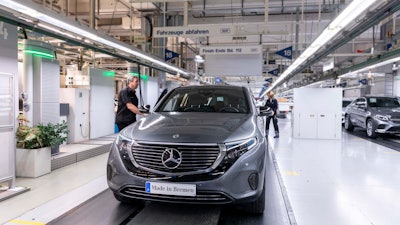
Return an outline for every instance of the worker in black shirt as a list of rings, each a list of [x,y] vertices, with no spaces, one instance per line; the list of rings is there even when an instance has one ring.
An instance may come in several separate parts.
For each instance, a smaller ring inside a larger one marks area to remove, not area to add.
[[[118,98],[118,106],[116,114],[116,123],[120,132],[123,129],[136,121],[136,114],[138,115],[145,116],[146,114],[141,113],[138,107],[138,103],[139,101],[136,95],[135,89],[139,86],[139,77],[135,76],[127,78],[127,87],[120,91]]]
[[[276,114],[277,116],[278,103],[276,99],[274,97],[274,93],[271,91],[267,93],[268,98],[265,104],[265,107],[270,107],[272,111],[272,115],[267,117],[266,122],[266,135],[270,134],[269,133],[269,128],[271,119],[272,119],[275,132],[275,134],[274,138],[279,138],[279,128],[277,123],[277,121],[278,123]]]

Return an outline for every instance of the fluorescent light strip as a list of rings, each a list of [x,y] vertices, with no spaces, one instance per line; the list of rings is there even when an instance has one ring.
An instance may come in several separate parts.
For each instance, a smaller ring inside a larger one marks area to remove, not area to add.
[[[170,65],[164,62],[160,61],[142,53],[135,51],[129,48],[106,39],[98,36],[97,35],[85,30],[62,21],[42,13],[34,9],[28,7],[19,3],[9,0],[0,0],[0,4],[4,6],[12,9],[24,14],[26,14],[37,19],[56,26],[60,29],[66,30],[79,35],[86,37],[90,39],[112,47],[116,49],[121,50],[125,52],[154,63],[160,66],[164,67],[182,74],[189,74],[186,72],[176,67]],[[61,31],[55,31],[53,27],[52,30],[58,33],[62,33]],[[42,24],[41,27],[46,26],[48,30],[49,27]],[[63,34],[71,36],[77,38],[69,34]]]
[[[24,50],[24,53],[36,55],[44,58],[54,58],[54,55],[52,54],[39,51],[33,50]]]
[[[361,72],[377,68],[378,67],[386,65],[392,63],[400,61],[400,57],[396,57],[396,58],[389,59],[385,61],[374,64],[363,68],[358,70],[349,72],[345,74],[339,76],[339,78],[344,78],[349,76],[350,75],[357,74]]]
[[[263,95],[263,96],[269,91],[274,89],[276,85],[281,82],[295,70],[299,66],[310,58],[323,46],[328,42],[337,34],[343,30],[347,25],[377,1],[378,0],[353,0],[328,26],[312,43],[279,77],[267,90]]]

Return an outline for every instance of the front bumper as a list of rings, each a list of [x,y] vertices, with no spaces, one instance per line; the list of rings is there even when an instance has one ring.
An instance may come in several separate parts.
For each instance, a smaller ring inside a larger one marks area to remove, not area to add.
[[[400,125],[399,123],[395,123],[391,121],[383,121],[375,120],[376,127],[377,127],[375,131],[376,133],[387,134],[400,134]]]
[[[136,176],[129,172],[124,166],[115,144],[112,145],[107,166],[107,180],[109,187],[115,194],[129,198],[164,202],[210,204],[242,203],[255,201],[260,195],[264,186],[265,168],[265,153],[267,149],[266,141],[264,140],[253,149],[243,155],[222,175],[215,179],[203,181],[177,182],[184,184],[194,184],[196,187],[196,196],[185,196],[165,195],[149,193],[145,191],[145,185],[147,181],[154,182],[174,182],[170,180],[166,181],[161,179],[152,179]]]

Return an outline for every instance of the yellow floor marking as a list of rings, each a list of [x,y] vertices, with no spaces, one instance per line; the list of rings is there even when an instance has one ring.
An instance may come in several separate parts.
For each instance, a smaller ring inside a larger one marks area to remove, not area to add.
[[[286,174],[289,176],[293,176],[291,175],[295,176],[299,176],[299,174],[295,171],[286,171]]]
[[[45,223],[41,222],[26,221],[22,220],[12,220],[8,222],[18,224],[33,225],[45,225]]]

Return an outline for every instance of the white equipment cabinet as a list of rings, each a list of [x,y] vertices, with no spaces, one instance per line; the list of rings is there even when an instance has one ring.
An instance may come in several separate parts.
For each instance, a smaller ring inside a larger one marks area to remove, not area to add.
[[[320,139],[341,139],[341,112],[342,92],[342,88],[298,88],[294,90],[293,126],[293,137],[297,138]]]
[[[60,103],[69,103],[69,113],[67,121],[68,123],[68,127],[70,131],[68,135],[68,143],[75,143],[87,140],[89,139],[89,90],[81,88],[60,88]]]

